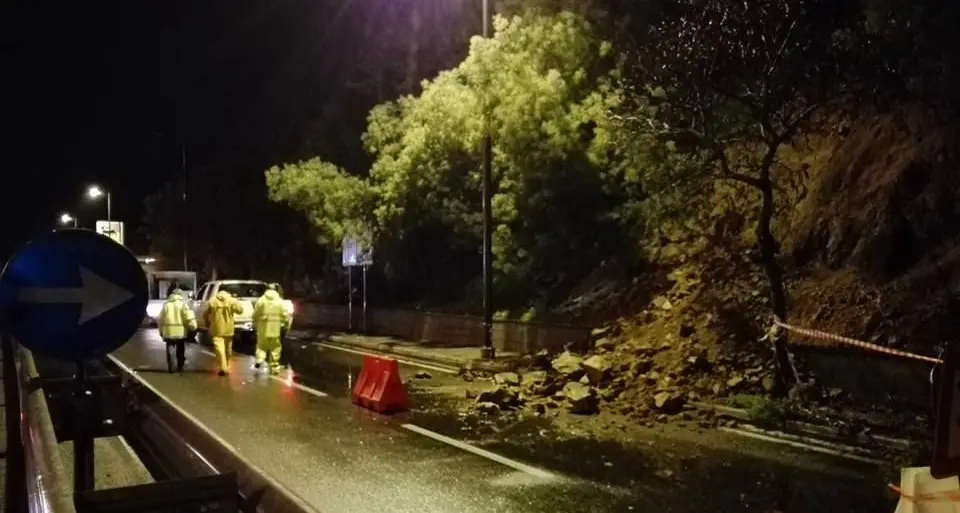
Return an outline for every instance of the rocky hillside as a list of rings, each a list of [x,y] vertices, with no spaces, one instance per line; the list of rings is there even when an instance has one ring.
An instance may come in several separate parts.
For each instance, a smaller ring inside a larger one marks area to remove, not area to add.
[[[960,284],[960,271],[953,264],[960,255],[960,213],[955,126],[935,126],[919,113],[865,116],[808,136],[781,154],[777,232],[783,243],[783,260],[788,272],[792,323],[890,346],[931,353],[935,344],[960,337],[953,313],[960,307],[953,298],[955,284]],[[674,227],[667,227],[654,254],[660,267],[635,284],[649,300],[643,308],[598,330],[594,349],[588,354],[541,355],[528,362],[531,376],[500,384],[508,389],[480,401],[507,407],[524,403],[540,410],[563,406],[584,413],[604,407],[651,422],[689,411],[691,402],[735,402],[739,396],[762,396],[772,389],[772,350],[763,338],[771,323],[764,277],[756,263],[752,191],[721,182],[710,189],[708,205]],[[803,408],[842,417],[865,411],[867,421],[890,426],[907,423],[926,413],[930,393],[925,379],[930,366],[836,347],[818,348],[822,343],[793,336],[794,350],[806,364],[805,383],[791,394],[805,399]]]

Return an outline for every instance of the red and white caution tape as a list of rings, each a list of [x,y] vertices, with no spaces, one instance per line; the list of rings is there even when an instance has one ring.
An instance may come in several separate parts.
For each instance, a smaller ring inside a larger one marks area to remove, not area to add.
[[[901,351],[839,335],[790,325],[783,322],[774,316],[774,325],[796,334],[815,339],[856,347],[865,350],[880,353],[937,364],[941,364],[942,360],[932,357]]]
[[[912,502],[960,502],[960,492],[955,491],[951,491],[913,495],[903,493],[900,487],[892,484],[888,484],[888,487],[895,492],[899,494],[902,499]]]

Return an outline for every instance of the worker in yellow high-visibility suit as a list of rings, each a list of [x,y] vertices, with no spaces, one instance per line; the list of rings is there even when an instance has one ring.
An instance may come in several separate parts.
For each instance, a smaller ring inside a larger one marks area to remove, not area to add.
[[[255,366],[258,370],[265,364],[268,356],[270,360],[271,372],[275,374],[281,370],[280,361],[282,350],[282,332],[290,330],[292,319],[274,285],[270,284],[261,298],[256,301],[254,309],[253,321],[257,339],[255,361]]]
[[[204,319],[215,350],[220,376],[226,376],[229,371],[229,361],[232,354],[232,348],[235,331],[235,315],[243,312],[240,302],[228,292],[221,290],[207,303],[204,313]]]
[[[174,289],[169,295],[161,310],[157,320],[157,324],[160,335],[166,344],[166,356],[168,368],[168,372],[174,372],[174,364],[170,349],[176,349],[176,372],[183,372],[185,361],[185,343],[197,329],[197,323],[193,311],[187,306],[179,289]]]

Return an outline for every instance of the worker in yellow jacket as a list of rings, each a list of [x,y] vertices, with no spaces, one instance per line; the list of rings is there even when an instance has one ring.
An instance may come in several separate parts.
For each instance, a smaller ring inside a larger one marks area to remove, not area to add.
[[[235,315],[243,312],[240,302],[228,292],[221,290],[212,298],[208,301],[204,314],[204,320],[214,347],[220,376],[226,376],[229,371],[229,362],[232,355],[232,348],[235,331]]]
[[[275,374],[281,370],[280,361],[282,350],[282,334],[290,329],[292,318],[278,292],[275,284],[270,284],[261,298],[256,301],[254,309],[253,321],[257,339],[255,361],[255,367],[258,369],[265,365],[268,355],[270,359],[271,372]]]
[[[157,324],[160,335],[166,344],[166,357],[169,373],[174,372],[174,367],[171,349],[176,348],[176,366],[177,372],[183,372],[185,361],[185,342],[197,329],[197,322],[193,311],[187,306],[179,289],[174,289],[168,296],[157,319]]]

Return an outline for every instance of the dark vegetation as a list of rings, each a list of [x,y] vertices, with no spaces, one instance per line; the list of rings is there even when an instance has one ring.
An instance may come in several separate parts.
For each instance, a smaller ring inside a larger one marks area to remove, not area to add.
[[[391,3],[391,18],[349,17],[349,52],[315,57],[318,68],[337,73],[339,85],[305,101],[294,132],[264,164],[243,161],[210,163],[190,176],[191,203],[181,204],[179,183],[164,188],[148,200],[147,228],[155,250],[176,255],[186,231],[193,260],[206,271],[283,280],[299,295],[342,299],[346,280],[338,264],[341,238],[355,235],[375,245],[370,294],[377,304],[475,313],[480,303],[480,145],[484,107],[489,109],[495,147],[495,301],[504,316],[596,324],[642,312],[651,300],[677,287],[676,271],[708,287],[685,286],[683,296],[698,324],[738,340],[756,340],[768,327],[770,315],[885,343],[925,348],[960,333],[949,321],[958,280],[957,135],[960,3],[889,0],[766,0],[744,3],[709,0],[506,1],[492,40],[467,39],[480,28],[476,12],[427,8],[423,2]],[[801,379],[789,358],[785,333],[772,340],[781,389]]]

